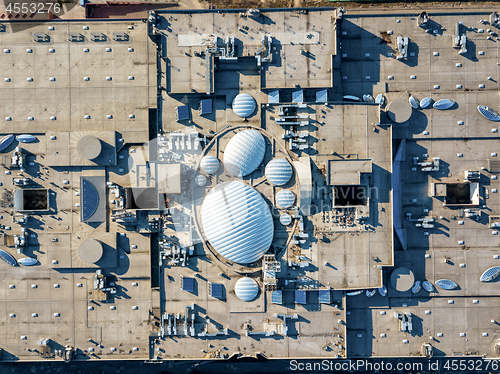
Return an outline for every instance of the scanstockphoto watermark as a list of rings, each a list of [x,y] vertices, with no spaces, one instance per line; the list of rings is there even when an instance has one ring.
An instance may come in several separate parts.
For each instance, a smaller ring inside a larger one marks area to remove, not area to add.
[[[312,362],[308,361],[292,360],[290,361],[289,370],[293,372],[351,372],[390,372],[399,371],[411,373],[434,370],[438,370],[439,366],[439,362],[437,360],[424,362],[393,362],[365,360],[326,360]]]
[[[1,18],[0,23],[9,21],[8,25],[12,32],[16,32],[23,31],[36,26],[43,22],[50,22],[51,20],[60,18],[80,3],[83,7],[86,1],[72,0],[8,0],[3,0],[4,9],[4,13]],[[49,32],[40,32],[33,35],[33,41],[40,43],[51,43],[51,36]],[[79,35],[79,40],[83,37]]]

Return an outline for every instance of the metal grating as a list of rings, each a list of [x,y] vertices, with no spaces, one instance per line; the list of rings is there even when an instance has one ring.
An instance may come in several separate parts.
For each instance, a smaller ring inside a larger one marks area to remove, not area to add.
[[[454,289],[459,286],[453,281],[448,279],[442,279],[437,281],[436,280],[436,285],[446,290],[450,290]]]
[[[16,266],[17,264],[17,262],[15,258],[7,252],[3,250],[0,250],[0,260],[11,266]]]
[[[498,122],[500,121],[500,117],[498,113],[494,110],[486,106],[478,106],[478,110],[482,116],[491,121]]]
[[[306,290],[295,290],[295,303],[300,304],[307,304]]]
[[[481,275],[480,280],[480,281],[485,282],[487,282],[497,278],[500,273],[500,266],[496,266],[488,269]]]
[[[321,289],[323,290],[319,290],[319,303],[328,304],[332,303],[331,302],[331,293],[329,289]]]
[[[271,301],[272,303],[281,305],[283,302],[283,296],[282,291],[272,291],[271,294]]]
[[[190,118],[189,113],[189,106],[187,105],[183,105],[185,106],[180,106],[176,107],[176,117],[177,121],[187,120]]]
[[[212,99],[208,99],[204,100],[201,100],[200,105],[200,115],[202,115],[211,114],[213,110]]]

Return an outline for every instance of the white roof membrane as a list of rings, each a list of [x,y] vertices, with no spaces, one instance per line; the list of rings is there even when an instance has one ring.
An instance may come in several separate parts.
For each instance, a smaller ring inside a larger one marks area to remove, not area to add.
[[[228,260],[241,264],[246,264],[258,261],[269,248],[272,242],[274,234],[274,225],[269,207],[258,191],[243,183],[236,181],[222,183],[214,187],[206,197],[203,203],[201,217],[204,232],[209,242],[217,252]]]
[[[285,184],[291,179],[292,173],[292,168],[290,164],[287,160],[279,158],[275,158],[268,163],[265,169],[265,174],[268,181],[274,185],[280,186]]]
[[[232,108],[235,114],[242,118],[246,118],[251,116],[254,112],[256,108],[256,103],[254,98],[250,94],[242,93],[237,95],[234,99],[232,103]]]
[[[241,178],[252,173],[261,163],[265,155],[266,145],[264,138],[261,133],[255,130],[249,129],[240,132],[233,136],[228,143],[224,151],[224,164],[227,171],[234,176]]]
[[[248,302],[252,301],[258,295],[259,289],[258,283],[252,278],[245,277],[238,280],[235,285],[235,293],[238,298],[243,301]]]

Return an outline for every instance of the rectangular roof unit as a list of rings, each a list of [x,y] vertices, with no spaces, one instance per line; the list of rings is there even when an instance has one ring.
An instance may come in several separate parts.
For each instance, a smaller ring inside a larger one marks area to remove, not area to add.
[[[209,282],[209,295],[213,297],[218,299],[222,299],[223,297],[223,285],[218,283],[213,283]]]
[[[180,285],[182,290],[190,292],[194,292],[195,281],[194,278],[188,277],[181,275],[181,280]]]
[[[320,289],[319,292],[319,303],[330,304],[331,302],[331,293],[330,289]]]
[[[273,104],[281,102],[280,101],[280,91],[278,90],[273,90],[268,93],[268,102]]]
[[[306,290],[295,290],[295,303],[300,304],[307,304]]]
[[[301,103],[304,101],[304,97],[303,92],[305,92],[301,89],[299,90],[292,91],[292,102],[295,103]]]
[[[201,100],[200,105],[200,115],[202,115],[211,114],[213,111],[213,106],[212,99],[204,99],[206,100]]]
[[[33,34],[33,40],[36,42],[49,42],[50,40],[50,36],[44,33],[37,33]]]
[[[128,34],[124,33],[113,33],[113,40],[118,41],[128,41],[129,39],[129,38]]]
[[[102,33],[91,33],[91,40],[95,42],[103,42],[107,40],[106,34]]]
[[[279,305],[283,304],[283,296],[282,291],[271,291],[271,302],[275,304],[279,304]]]
[[[189,111],[189,106],[187,105],[182,105],[184,106],[180,106],[176,107],[176,120],[178,121],[187,120],[190,118]]]
[[[73,42],[83,42],[85,39],[84,35],[83,35],[79,33],[68,33],[68,41]]]
[[[316,93],[316,102],[323,103],[329,102],[328,101],[328,89],[321,89],[323,90],[318,90]]]
[[[488,169],[490,173],[499,173],[500,171],[500,161],[498,160],[496,160],[488,159]]]

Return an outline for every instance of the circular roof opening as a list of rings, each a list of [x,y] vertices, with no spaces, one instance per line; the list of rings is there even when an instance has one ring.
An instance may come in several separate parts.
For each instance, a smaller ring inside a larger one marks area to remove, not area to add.
[[[279,158],[275,158],[268,163],[265,169],[265,174],[269,182],[275,185],[280,186],[285,184],[291,179],[292,173],[292,167],[288,161],[284,159]]]
[[[218,170],[219,166],[219,162],[217,158],[211,155],[206,155],[208,156],[203,157],[200,163],[200,167],[202,171],[208,174],[212,174],[216,172]]]
[[[77,144],[77,150],[80,156],[85,159],[90,160],[97,159],[95,158],[99,157],[102,151],[102,145],[101,141],[97,137],[90,135],[86,135],[79,140]]]
[[[102,244],[99,240],[93,239],[89,239],[80,244],[79,249],[79,255],[82,260],[87,263],[95,263],[99,261],[102,257],[103,253],[103,248]]]
[[[259,260],[269,248],[272,242],[274,234],[274,228],[273,219],[269,207],[258,191],[243,183],[236,181],[217,184],[206,196],[202,206],[201,219],[204,233],[212,246],[217,252],[228,260],[241,264],[248,264]]]
[[[400,98],[395,100],[390,103],[387,109],[387,113],[389,117],[393,122],[398,123],[403,123],[407,121],[411,116],[412,112],[412,108],[408,100]]]
[[[207,179],[204,175],[200,174],[198,175],[197,175],[195,179],[195,183],[200,187],[205,185],[207,181]]]
[[[256,108],[256,103],[254,98],[250,95],[246,93],[239,94],[233,99],[232,106],[234,113],[240,117],[245,118],[250,117],[254,112]]]
[[[294,193],[289,190],[280,190],[276,195],[276,202],[279,207],[284,208],[289,208],[293,205],[295,201],[295,197]]]
[[[400,292],[405,292],[411,289],[414,283],[414,276],[413,272],[409,269],[405,267],[398,267],[391,272],[390,279],[390,283],[393,288]]]
[[[264,138],[259,131],[250,129],[242,131],[233,136],[225,147],[224,154],[224,164],[227,171],[234,176],[240,178],[250,174],[260,166],[265,154],[266,146]]]
[[[246,277],[238,280],[235,285],[235,293],[238,298],[243,301],[249,302],[255,299],[259,292],[259,285],[255,280],[251,278]]]

